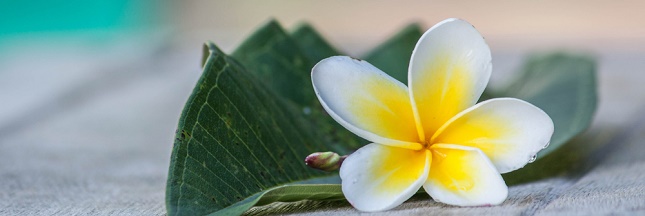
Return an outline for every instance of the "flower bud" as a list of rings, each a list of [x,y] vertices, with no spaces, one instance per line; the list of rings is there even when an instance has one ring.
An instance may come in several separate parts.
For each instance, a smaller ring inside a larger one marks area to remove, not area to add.
[[[340,168],[342,163],[347,156],[340,156],[334,152],[317,152],[311,154],[305,158],[305,164],[310,167],[316,169],[327,171],[334,171]]]

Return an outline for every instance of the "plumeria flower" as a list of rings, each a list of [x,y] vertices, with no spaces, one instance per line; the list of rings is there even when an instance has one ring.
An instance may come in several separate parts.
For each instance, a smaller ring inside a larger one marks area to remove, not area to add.
[[[470,23],[457,19],[447,19],[436,25],[423,34],[413,51],[408,72],[408,87],[365,61],[343,56],[330,57],[319,62],[312,70],[312,78],[314,89],[321,103],[330,116],[347,129],[372,143],[361,148],[346,158],[340,169],[343,193],[349,202],[360,211],[380,211],[394,208],[408,199],[422,187],[436,201],[459,206],[476,206],[501,204],[506,198],[509,190],[500,174],[521,168],[534,158],[538,151],[548,144],[554,128],[552,120],[544,111],[527,102],[513,98],[499,98],[477,103],[488,82],[492,70],[490,50],[483,38]]]

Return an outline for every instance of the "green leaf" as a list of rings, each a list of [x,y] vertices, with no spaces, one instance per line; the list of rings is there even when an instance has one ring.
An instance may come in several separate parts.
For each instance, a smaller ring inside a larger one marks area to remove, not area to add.
[[[254,205],[273,201],[312,199],[316,200],[342,196],[342,191],[319,191],[320,187],[296,186],[284,186],[288,184],[337,182],[337,174],[325,173],[307,168],[301,161],[311,152],[331,150],[348,153],[348,148],[357,148],[366,143],[337,124],[324,112],[313,92],[309,75],[313,64],[335,51],[306,23],[294,31],[292,39],[275,21],[271,21],[252,34],[233,54],[240,63],[224,54],[212,43],[203,50],[210,54],[203,59],[204,73],[185,107],[180,120],[172,155],[167,190],[167,207],[169,215],[185,215],[215,213],[240,214]],[[305,108],[311,109],[308,115],[302,115]],[[321,50],[326,52],[304,52],[307,50]],[[303,188],[309,188],[307,194],[300,192]],[[336,176],[333,181],[324,176]],[[312,94],[301,94],[308,91]]]
[[[326,135],[325,139],[334,147],[328,150],[343,154],[349,154],[353,150],[357,149],[369,142],[359,137],[345,129],[329,116],[323,108],[319,101],[315,99],[315,103],[309,106],[311,113],[309,116],[313,124]],[[323,38],[312,26],[307,23],[301,23],[290,35],[300,49],[303,55],[310,60],[310,62],[316,63],[325,58],[338,55],[341,55],[327,42]]]
[[[283,28],[275,21],[270,21],[255,32],[238,47],[233,54],[247,69],[283,97],[295,102],[306,115],[306,117],[317,130],[324,135],[321,139],[332,147],[327,149],[320,149],[316,151],[334,151],[345,154],[350,153],[352,149],[356,149],[367,143],[338,124],[325,112],[314,93],[310,78],[311,68],[327,54],[331,54],[333,48],[323,40],[321,36],[308,25],[303,23],[293,34],[293,38],[285,32]],[[324,51],[330,53],[314,52],[316,50]],[[315,50],[310,52],[304,52],[304,50]]]
[[[414,23],[407,26],[395,35],[368,53],[364,58],[367,61],[396,79],[407,85],[408,66],[410,61],[411,55],[417,42],[423,33],[418,23]]]
[[[518,77],[506,88],[499,92],[490,92],[495,97],[511,97],[523,99],[544,110],[554,121],[554,132],[549,147],[540,152],[539,157],[547,155],[588,128],[595,112],[597,103],[596,80],[596,63],[591,57],[562,53],[549,54],[535,55],[527,61]]]
[[[303,117],[302,112],[293,105],[280,98],[235,61],[221,52],[214,44],[208,44],[210,54],[204,67],[204,72],[187,103],[180,119],[172,154],[166,193],[166,207],[169,215],[204,215],[229,207],[261,192],[281,185],[297,183],[307,180],[312,181],[319,178],[336,174],[318,171],[306,167],[302,161],[309,153],[322,149],[330,149],[315,128]],[[240,214],[246,209],[238,208]]]
[[[316,63],[325,58],[333,56],[340,55],[341,54],[327,42],[312,26],[307,23],[301,23],[291,34],[291,36],[300,48],[301,48],[303,55],[313,62]]]
[[[255,32],[240,45],[230,56],[241,62],[246,68],[250,72],[255,75],[272,89],[273,89],[280,95],[304,107],[319,103],[314,93],[310,77],[310,72],[314,63],[307,59],[296,44],[275,20],[271,20]]]
[[[560,175],[570,174],[576,170],[583,170],[584,162],[591,160],[592,153],[601,146],[611,142],[607,141],[616,135],[617,130],[612,128],[604,128],[600,130],[590,131],[583,136],[579,136],[591,123],[597,104],[596,79],[596,62],[591,58],[586,56],[562,53],[537,54],[527,60],[517,77],[509,86],[498,92],[488,91],[490,97],[514,97],[523,99],[543,109],[554,121],[555,128],[549,147],[541,151],[536,162],[527,165],[523,168],[503,175],[504,179],[508,185],[513,185],[525,183]]]
[[[209,214],[213,216],[218,215],[236,215],[249,209],[254,206],[259,206],[269,204],[275,202],[291,202],[304,200],[321,201],[343,200],[344,196],[341,190],[341,186],[338,184],[312,184],[310,185],[290,185],[280,186],[261,192],[233,205],[214,213]]]

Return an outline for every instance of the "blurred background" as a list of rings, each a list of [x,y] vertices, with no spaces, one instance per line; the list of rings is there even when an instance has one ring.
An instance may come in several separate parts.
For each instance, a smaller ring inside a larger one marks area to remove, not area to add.
[[[13,1],[0,1],[0,180],[0,213],[35,213],[42,214],[87,213],[95,210],[111,213],[162,214],[166,175],[176,126],[181,110],[201,72],[200,59],[202,42],[210,40],[229,53],[259,26],[273,17],[288,29],[303,21],[309,22],[338,49],[350,55],[360,56],[411,22],[420,22],[426,29],[445,18],[456,17],[465,19],[474,25],[487,40],[493,52],[493,83],[502,82],[509,73],[519,66],[523,57],[532,51],[565,50],[587,53],[597,57],[599,64],[600,107],[595,124],[623,125],[644,106],[645,96],[641,82],[645,65],[645,2],[636,0],[610,1],[590,0],[494,1],[310,1],[283,0],[273,1],[217,1],[121,0]]]
[[[458,17],[469,21],[484,35],[494,50],[501,49],[528,49],[554,47],[600,49],[642,49],[645,41],[645,23],[641,22],[645,17],[642,9],[645,4],[641,1],[622,1],[618,2],[596,1],[559,1],[555,0],[539,1],[453,1],[350,1],[282,1],[269,2],[257,1],[247,1],[243,3],[230,1],[207,3],[196,1],[181,5],[175,21],[182,35],[191,40],[216,40],[226,49],[232,48],[249,30],[271,17],[278,19],[284,26],[289,27],[301,21],[311,22],[341,49],[351,54],[357,54],[365,51],[410,22],[419,22],[429,27],[442,20],[451,17]]]

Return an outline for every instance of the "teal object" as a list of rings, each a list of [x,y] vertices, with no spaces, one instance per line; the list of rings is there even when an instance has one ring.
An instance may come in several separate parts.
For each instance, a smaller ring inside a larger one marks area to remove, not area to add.
[[[61,36],[74,36],[80,33],[87,35],[98,35],[113,32],[126,32],[153,24],[156,19],[167,1],[142,0],[138,1],[118,0],[97,0],[87,1],[83,0],[49,1],[45,0],[23,1],[0,0],[0,43],[3,39],[16,38],[20,39],[27,38],[46,38],[52,35]]]

